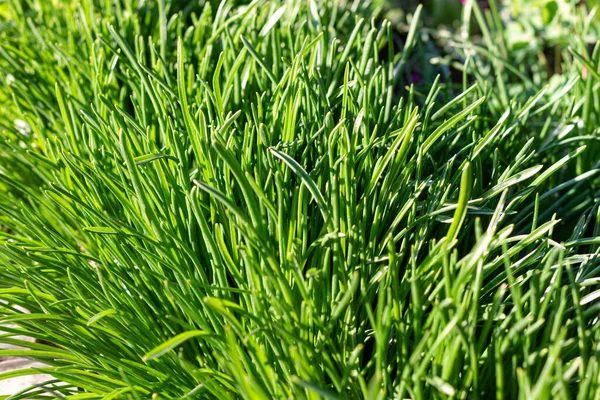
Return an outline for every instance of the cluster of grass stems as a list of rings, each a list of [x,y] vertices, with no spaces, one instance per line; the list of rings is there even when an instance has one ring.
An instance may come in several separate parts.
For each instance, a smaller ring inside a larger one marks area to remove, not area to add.
[[[385,13],[398,4],[378,1],[253,1],[248,3],[163,0],[10,0],[0,3],[0,305],[1,342],[23,348],[0,351],[0,356],[20,356],[42,361],[46,367],[4,372],[0,380],[31,374],[50,373],[50,381],[8,397],[15,400],[55,397],[70,399],[292,399],[599,398],[600,302],[599,116],[600,47],[587,45],[595,17],[590,9],[576,8],[582,17],[560,52],[560,69],[552,72],[530,63],[535,54],[508,48],[498,5],[493,0],[485,11],[473,0],[465,3],[460,27],[439,46],[420,26],[421,7],[403,24],[387,22]],[[412,85],[414,70],[440,49],[437,77]]]

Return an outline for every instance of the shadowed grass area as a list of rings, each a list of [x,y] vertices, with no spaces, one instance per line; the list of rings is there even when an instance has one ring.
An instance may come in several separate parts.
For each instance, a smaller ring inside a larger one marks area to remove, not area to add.
[[[471,0],[457,6],[460,17],[455,31],[422,27],[422,8],[388,23],[398,4],[375,1],[269,1],[237,2],[11,0],[1,5],[0,52],[0,300],[0,324],[14,324],[0,342],[25,346],[26,350],[0,350],[0,356],[23,356],[44,362],[48,367],[0,374],[0,379],[43,372],[66,384],[53,390],[69,399],[479,398],[592,398],[598,394],[598,246],[600,242],[598,219],[598,51],[594,12],[566,1],[556,2],[561,11],[546,17],[547,34],[519,41],[514,32],[538,26],[536,10],[519,14],[493,1],[484,9]],[[40,385],[10,399],[48,398],[49,390]],[[538,60],[550,47],[557,56],[546,64]],[[36,343],[18,341],[17,334],[37,338]]]

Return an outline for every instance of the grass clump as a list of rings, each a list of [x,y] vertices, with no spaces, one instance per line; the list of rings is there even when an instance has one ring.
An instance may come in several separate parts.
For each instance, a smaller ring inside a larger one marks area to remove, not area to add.
[[[2,6],[0,118],[3,140],[0,144],[0,321],[4,326],[0,342],[25,346],[26,350],[0,350],[0,355],[19,355],[43,361],[48,367],[0,374],[0,378],[46,372],[55,379],[10,398],[62,397],[71,399],[222,398],[270,399],[275,398],[590,398],[598,395],[598,199],[597,128],[598,50],[587,53],[592,24],[576,24],[561,51],[560,70],[530,66],[532,48],[506,45],[509,34],[495,3],[487,10],[467,0],[458,33],[432,38],[438,33],[419,29],[420,7],[403,27],[386,21],[382,2],[307,1],[199,2],[64,1],[12,0]],[[412,85],[413,73],[429,52],[437,52],[439,76]],[[15,335],[37,337],[38,343],[21,342]],[[564,2],[583,17],[592,13]]]

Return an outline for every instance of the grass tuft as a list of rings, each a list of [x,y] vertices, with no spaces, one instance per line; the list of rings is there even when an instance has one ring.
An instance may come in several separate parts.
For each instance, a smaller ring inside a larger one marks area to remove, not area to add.
[[[593,398],[598,396],[600,235],[598,139],[600,55],[595,10],[568,0],[549,1],[542,13],[532,2],[465,1],[455,30],[423,26],[436,12],[420,7],[404,15],[393,1],[179,1],[11,0],[0,3],[0,303],[1,343],[22,346],[21,350],[0,350],[0,356],[20,356],[42,361],[47,367],[1,373],[0,380],[37,373],[49,373],[53,380],[8,397],[15,400],[55,397],[73,399],[272,399]],[[548,31],[536,36],[541,20]],[[33,343],[20,340],[22,335],[38,339]]]

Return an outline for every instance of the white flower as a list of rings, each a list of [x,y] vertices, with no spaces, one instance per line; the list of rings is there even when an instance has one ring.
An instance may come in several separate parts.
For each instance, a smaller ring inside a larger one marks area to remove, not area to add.
[[[32,130],[31,126],[25,121],[20,119],[16,119],[14,122],[15,127],[17,131],[21,134],[25,136],[29,136],[31,134]]]

